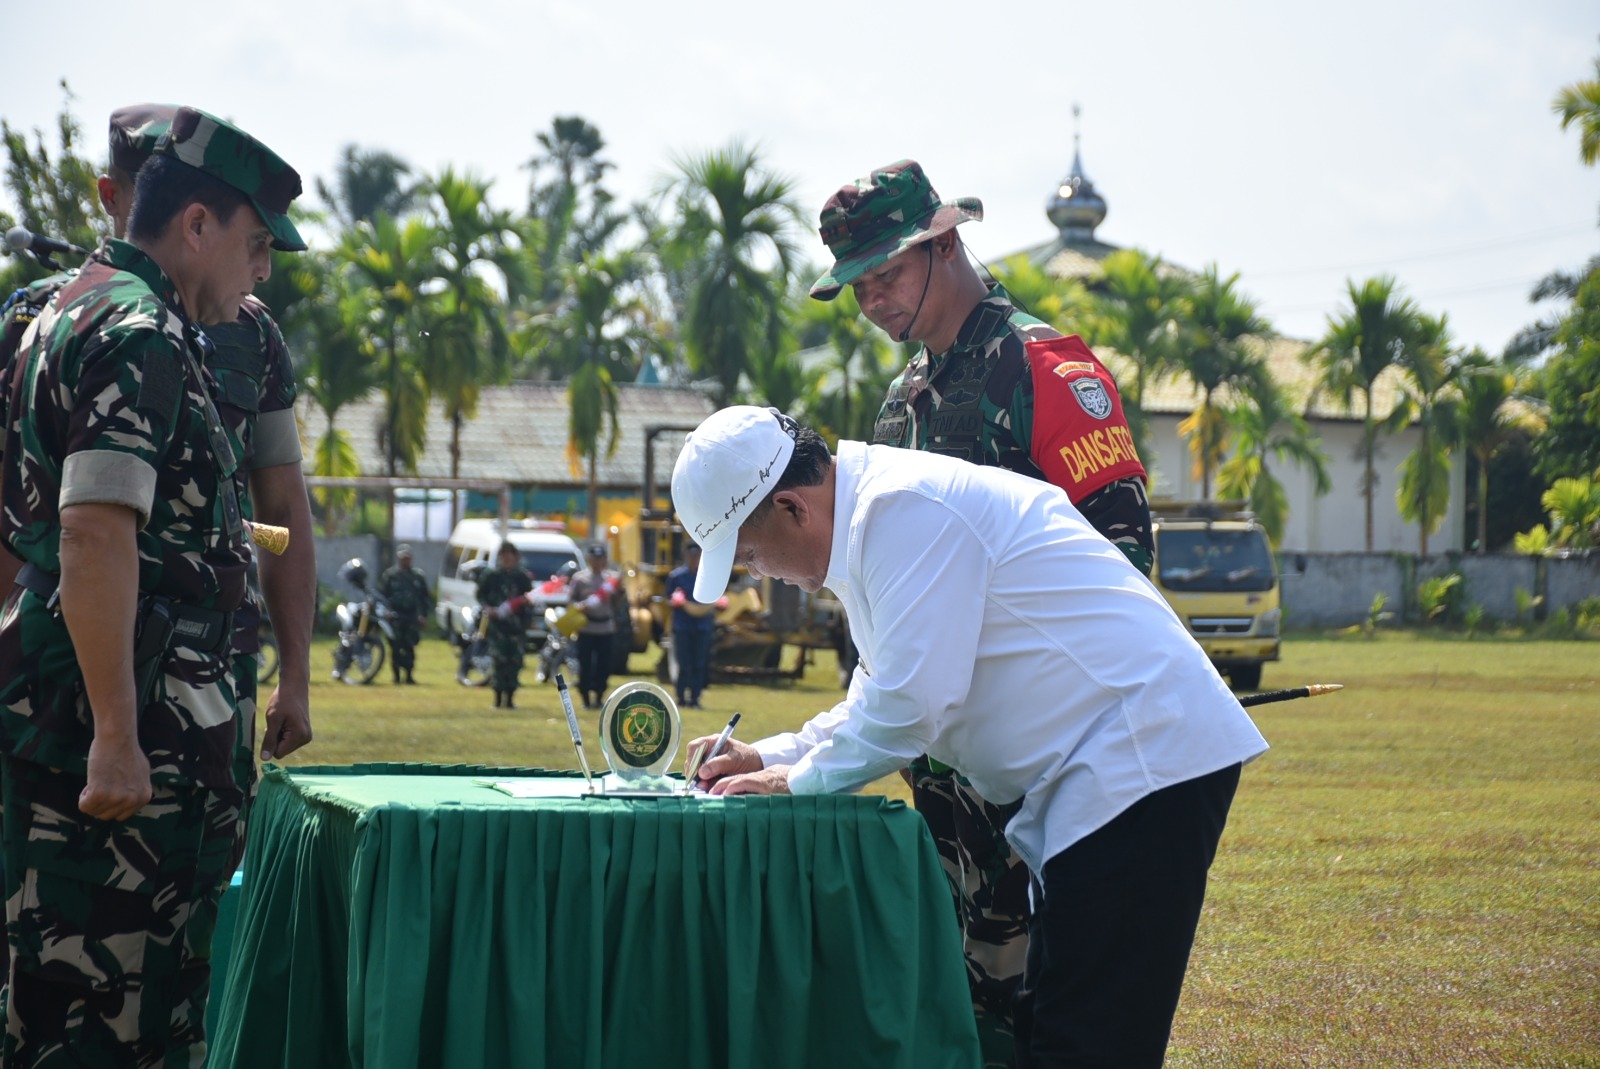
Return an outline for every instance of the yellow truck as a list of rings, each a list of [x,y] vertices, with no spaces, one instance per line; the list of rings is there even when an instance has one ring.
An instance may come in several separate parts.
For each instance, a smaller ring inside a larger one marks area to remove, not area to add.
[[[1254,690],[1260,687],[1263,664],[1280,659],[1281,606],[1279,581],[1269,539],[1253,515],[1235,502],[1151,500],[1156,552],[1152,580],[1218,669],[1236,690]]]

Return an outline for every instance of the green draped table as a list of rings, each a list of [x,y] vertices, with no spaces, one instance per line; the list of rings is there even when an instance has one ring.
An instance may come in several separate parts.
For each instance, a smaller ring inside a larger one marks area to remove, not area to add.
[[[371,764],[346,768],[269,769],[256,802],[210,1064],[241,1067],[539,1067],[585,1069],[685,1066],[972,1069],[980,1062],[951,898],[930,837],[915,810],[880,798],[851,796],[626,799],[582,796],[568,775],[533,770]],[[525,778],[565,797],[514,798],[485,784]]]

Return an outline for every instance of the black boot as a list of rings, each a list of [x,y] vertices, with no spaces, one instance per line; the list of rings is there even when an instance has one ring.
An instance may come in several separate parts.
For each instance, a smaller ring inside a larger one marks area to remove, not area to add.
[[[505,692],[505,708],[515,708],[513,699],[514,691],[509,690]]]
[[[495,690],[494,695],[494,706],[499,709],[502,706],[503,692],[499,690]]]
[[[408,667],[405,673],[405,684],[415,685],[416,681],[414,677],[412,668]]]

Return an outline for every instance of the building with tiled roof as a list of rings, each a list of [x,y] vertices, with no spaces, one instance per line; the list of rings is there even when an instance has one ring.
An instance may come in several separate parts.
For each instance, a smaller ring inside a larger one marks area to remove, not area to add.
[[[482,389],[476,416],[462,427],[460,470],[451,472],[451,425],[438,401],[430,404],[426,428],[426,446],[412,475],[422,478],[459,478],[511,482],[514,514],[581,514],[586,510],[588,475],[586,460],[574,471],[567,454],[570,403],[565,383],[528,381]],[[618,445],[611,457],[601,456],[596,470],[604,516],[617,507],[630,512],[637,505],[644,472],[643,442],[646,428],[659,425],[695,426],[715,409],[707,395],[698,389],[665,385],[618,384]],[[384,413],[383,394],[376,392],[339,410],[334,425],[348,435],[366,477],[386,474],[380,431]],[[312,444],[324,435],[327,423],[322,411],[303,399],[299,409],[309,471]],[[681,440],[663,435],[655,446],[655,478],[671,471]],[[474,509],[493,509],[492,499],[474,497]]]

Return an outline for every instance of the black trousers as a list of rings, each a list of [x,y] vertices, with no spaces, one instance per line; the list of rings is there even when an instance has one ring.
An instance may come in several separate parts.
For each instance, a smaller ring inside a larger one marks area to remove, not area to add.
[[[1155,1069],[1162,1065],[1204,897],[1207,877],[1239,779],[1238,764],[1158,791],[1044,863],[1041,900],[1035,901],[1025,979],[1015,1001],[1018,1069]]]
[[[614,636],[610,634],[588,634],[580,632],[577,637],[579,665],[579,688],[586,702],[592,700],[597,703],[603,701],[611,669]]]

